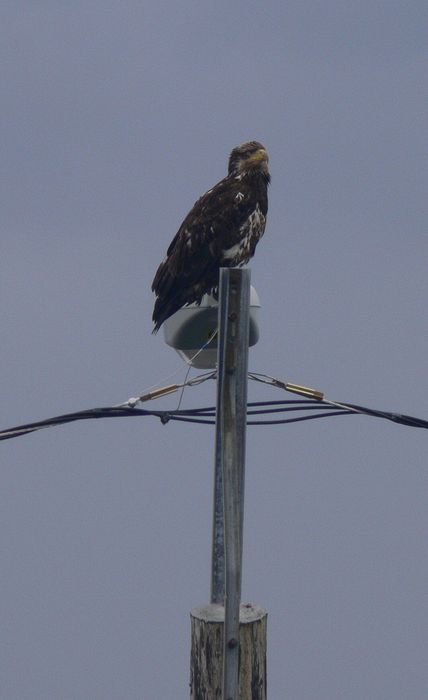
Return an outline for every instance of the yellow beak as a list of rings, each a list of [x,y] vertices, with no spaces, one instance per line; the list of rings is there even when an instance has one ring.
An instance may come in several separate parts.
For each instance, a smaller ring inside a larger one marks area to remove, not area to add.
[[[267,151],[263,148],[259,148],[255,153],[250,156],[250,160],[255,161],[260,161],[264,160],[268,161],[268,156]]]

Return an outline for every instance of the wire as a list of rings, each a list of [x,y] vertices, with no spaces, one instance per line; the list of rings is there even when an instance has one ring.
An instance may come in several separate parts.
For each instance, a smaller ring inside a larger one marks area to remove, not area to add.
[[[248,425],[275,425],[292,423],[341,415],[352,415],[361,414],[385,419],[402,425],[428,429],[428,421],[403,414],[378,410],[351,403],[339,402],[326,399],[321,391],[282,380],[263,373],[249,372],[248,378],[304,397],[297,399],[288,399],[280,401],[267,401],[251,402],[247,404]],[[211,425],[215,423],[216,408],[212,406],[180,410],[181,398],[176,410],[151,410],[136,408],[137,404],[153,400],[187,387],[196,386],[216,377],[216,371],[209,371],[188,379],[188,371],[183,383],[165,386],[129,399],[125,402],[114,406],[88,409],[14,427],[0,431],[0,440],[10,439],[43,429],[80,420],[103,418],[138,416],[142,417],[151,416],[159,418],[164,425],[172,420],[176,421]],[[310,415],[270,419],[251,419],[252,416],[296,412],[310,411]]]
[[[131,397],[125,402],[117,405],[120,406],[134,406],[138,403],[163,395],[173,392],[182,387],[182,390],[179,401],[180,406],[185,387],[199,383],[215,376],[216,372],[211,372],[205,373],[193,379],[188,380],[188,376],[192,367],[194,361],[210,343],[214,340],[218,333],[218,329],[215,329],[203,345],[189,358],[185,360],[188,365],[184,382],[180,384],[174,384],[158,389],[159,385],[180,373],[183,370],[179,369],[174,371],[155,384],[148,387],[136,397]]]
[[[215,372],[208,372],[198,375],[195,378],[187,379],[190,370],[187,370],[184,383],[178,384],[172,384],[141,394],[136,397],[131,397],[126,401],[115,406],[120,407],[135,407],[138,403],[142,403],[147,401],[152,400],[176,391],[180,388],[184,388],[187,386],[196,386],[210,379],[215,378],[216,374]],[[151,387],[153,389],[155,385]]]
[[[404,414],[368,408],[360,405],[349,403],[333,401],[324,398],[324,394],[318,390],[296,384],[288,383],[265,374],[250,372],[248,378],[267,384],[301,395],[314,397],[317,402],[350,412],[381,418],[403,425],[428,429],[428,421]]]
[[[359,405],[318,399],[306,398],[293,400],[248,402],[248,416],[308,411],[309,415],[274,419],[248,420],[247,425],[275,425],[292,423],[341,415],[351,415],[362,414],[386,419],[403,425],[428,429],[428,421],[407,415],[371,409]],[[88,420],[101,418],[142,417],[150,416],[159,418],[164,425],[171,420],[201,424],[215,424],[215,406],[177,410],[148,410],[124,404],[118,406],[94,408],[57,416],[44,420],[13,427],[0,432],[0,441],[22,436],[38,430],[81,420]],[[214,373],[207,373],[189,381],[187,385],[192,386],[195,382],[200,383],[212,377]],[[157,396],[163,395],[160,389],[157,394]],[[331,410],[325,411],[325,407]]]

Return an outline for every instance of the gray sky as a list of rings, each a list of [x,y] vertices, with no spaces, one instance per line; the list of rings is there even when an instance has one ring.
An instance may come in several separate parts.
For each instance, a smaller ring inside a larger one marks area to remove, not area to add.
[[[204,2],[7,2],[0,7],[1,123],[1,428],[92,406],[115,404],[172,374],[180,382],[186,369],[160,335],[151,337],[152,276],[178,226],[196,198],[224,175],[230,148],[247,139],[263,140],[270,153],[272,179],[268,228],[252,265],[252,277],[262,301],[262,335],[250,358],[251,369],[323,389],[329,398],[428,417],[427,397],[426,80],[427,3],[421,2]],[[8,700],[130,700],[188,697],[189,610],[209,599],[213,430],[206,427],[127,419],[81,423],[44,431],[1,445],[1,698]],[[268,609],[268,684],[270,698],[349,700],[426,700],[428,687],[427,626],[427,433],[364,417],[345,417],[281,427],[251,428],[248,435],[243,597]],[[185,394],[185,405],[207,405],[214,401],[215,387],[210,384]],[[286,398],[280,392],[250,386],[250,400]],[[174,395],[158,405],[176,407]]]

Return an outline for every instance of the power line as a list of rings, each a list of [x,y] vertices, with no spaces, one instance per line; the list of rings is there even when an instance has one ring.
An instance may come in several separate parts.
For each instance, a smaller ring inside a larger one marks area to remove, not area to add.
[[[365,415],[385,419],[401,425],[428,429],[428,421],[404,414],[369,408],[357,404],[331,401],[324,398],[322,393],[299,385],[285,383],[265,375],[258,375],[256,380],[306,396],[317,397],[288,400],[249,402],[247,405],[248,425],[260,426],[265,425],[278,425],[343,415]],[[0,431],[0,440],[13,439],[43,429],[78,421],[106,418],[145,417],[152,416],[160,419],[163,424],[173,421],[215,425],[215,407],[213,406],[176,410],[152,410],[135,407],[137,403],[160,397],[178,390],[183,384],[178,385],[169,385],[147,394],[131,399],[120,405],[88,409],[53,417],[48,419],[20,425]],[[185,386],[193,386],[213,377],[213,373],[208,373],[185,382]],[[282,413],[291,413],[298,414],[284,418],[253,419],[252,416],[276,415]],[[254,373],[250,373],[249,378],[255,378]],[[307,411],[310,415],[299,415]],[[266,380],[260,378],[266,376]]]

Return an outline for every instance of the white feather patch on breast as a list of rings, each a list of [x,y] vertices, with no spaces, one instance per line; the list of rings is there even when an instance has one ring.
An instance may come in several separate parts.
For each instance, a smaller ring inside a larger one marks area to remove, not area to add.
[[[255,234],[259,237],[263,235],[266,218],[261,211],[259,204],[257,203],[256,207],[247,220],[241,227],[240,231],[244,232],[245,231],[251,234]]]
[[[235,260],[238,262],[246,262],[250,256],[251,243],[254,237],[257,241],[263,235],[266,218],[260,210],[259,203],[242,226],[240,227],[239,232],[242,236],[241,240],[229,248],[223,250],[222,252],[224,260]]]

